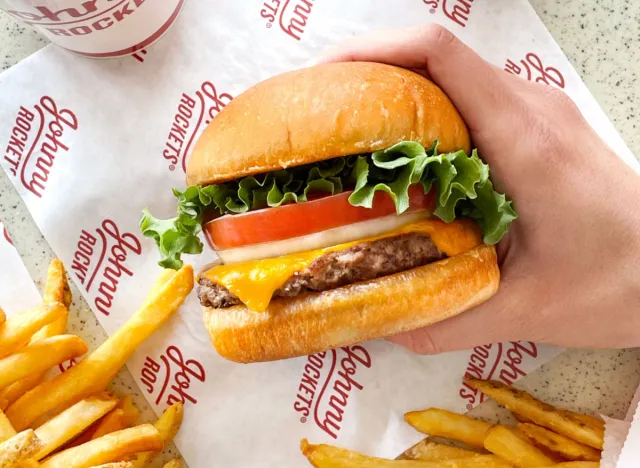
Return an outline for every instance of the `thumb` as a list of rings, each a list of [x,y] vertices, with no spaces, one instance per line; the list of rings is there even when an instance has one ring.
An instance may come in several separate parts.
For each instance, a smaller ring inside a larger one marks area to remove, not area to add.
[[[519,341],[527,338],[528,333],[526,321],[531,315],[522,308],[527,302],[519,291],[519,286],[505,284],[503,282],[498,292],[486,302],[473,309],[454,317],[427,327],[387,338],[391,342],[402,346],[419,354],[437,354],[445,352],[469,349],[477,346],[506,341]]]
[[[321,58],[321,63],[352,61],[367,61],[391,64],[410,69],[424,70],[428,75],[449,97],[463,116],[472,131],[481,128],[488,116],[502,115],[511,95],[503,80],[510,77],[504,72],[488,63],[445,28],[436,24],[427,24],[422,26],[388,31],[380,31],[352,39],[333,47]]]

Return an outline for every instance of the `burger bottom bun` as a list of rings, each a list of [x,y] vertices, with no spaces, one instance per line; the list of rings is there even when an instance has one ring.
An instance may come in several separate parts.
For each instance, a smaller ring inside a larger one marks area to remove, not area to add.
[[[319,293],[312,293],[290,298],[275,298],[265,313],[252,312],[242,305],[222,309],[204,308],[204,321],[214,346],[222,357],[238,362],[246,363],[277,360],[310,354],[420,328],[457,315],[489,299],[498,289],[500,275],[494,246],[482,245],[460,255],[392,275]]]

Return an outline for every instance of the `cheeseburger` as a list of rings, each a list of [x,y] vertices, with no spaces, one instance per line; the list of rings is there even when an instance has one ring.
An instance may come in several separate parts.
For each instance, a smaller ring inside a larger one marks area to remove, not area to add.
[[[453,104],[435,84],[418,74],[392,66],[373,63],[337,63],[288,72],[259,83],[236,98],[214,118],[200,138],[188,162],[186,191],[173,190],[178,202],[178,217],[161,221],[145,211],[141,224],[143,235],[156,239],[162,258],[159,265],[172,269],[182,266],[181,254],[201,254],[203,246],[199,236],[202,232],[219,258],[218,264],[199,274],[199,298],[204,308],[204,321],[215,347],[222,356],[238,362],[268,361],[303,355],[412,330],[454,316],[487,300],[498,290],[499,272],[494,247],[516,216],[510,201],[493,189],[488,168],[472,150],[468,130]]]

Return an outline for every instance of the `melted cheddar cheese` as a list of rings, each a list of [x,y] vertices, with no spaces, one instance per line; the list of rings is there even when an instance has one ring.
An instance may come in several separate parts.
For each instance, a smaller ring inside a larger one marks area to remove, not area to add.
[[[265,312],[275,291],[282,287],[293,274],[303,270],[318,258],[328,253],[349,248],[358,244],[409,233],[421,232],[429,235],[437,248],[450,257],[469,251],[482,243],[482,235],[475,223],[469,220],[457,220],[451,223],[445,223],[439,220],[431,218],[406,225],[384,234],[334,246],[315,250],[291,254],[280,257],[249,261],[237,264],[217,266],[200,275],[216,283],[222,285],[235,295],[251,310],[257,312]]]

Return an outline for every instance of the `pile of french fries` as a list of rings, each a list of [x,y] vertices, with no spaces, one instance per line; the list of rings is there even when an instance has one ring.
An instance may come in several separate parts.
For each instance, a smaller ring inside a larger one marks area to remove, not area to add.
[[[120,397],[106,391],[107,386],[137,348],[171,317],[193,288],[193,270],[187,266],[178,271],[168,270],[164,271],[141,306],[121,328],[94,351],[65,372],[47,379],[50,369],[70,359],[84,355],[89,348],[79,337],[65,333],[71,294],[62,262],[54,259],[49,268],[42,304],[7,318],[0,308],[0,468],[89,468],[93,467],[142,468],[174,438],[182,423],[183,407],[181,403],[174,404],[153,424],[138,424],[139,412],[128,394]],[[168,468],[182,468],[182,461],[175,459],[164,465]]]
[[[519,422],[515,427],[489,423],[441,409],[434,408],[406,413],[405,421],[419,431],[430,436],[405,452],[396,461],[371,457],[329,445],[312,445],[303,439],[300,449],[315,468],[533,468],[544,467],[567,468],[598,468],[604,439],[604,422],[597,418],[553,407],[536,399],[530,394],[499,382],[466,378],[465,382],[510,410]]]

